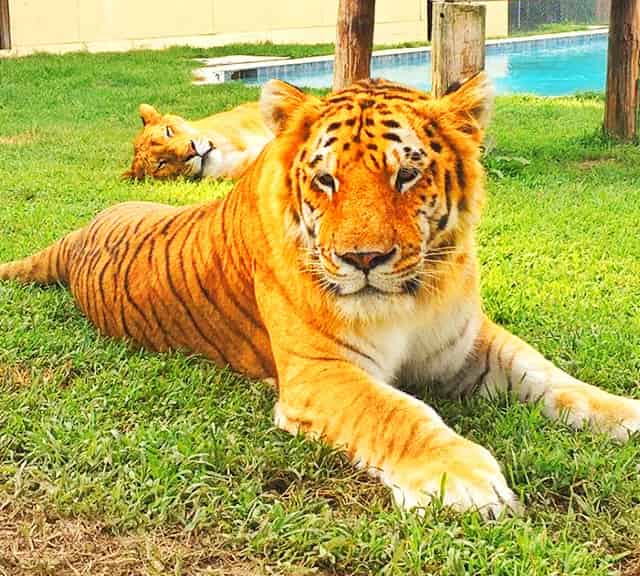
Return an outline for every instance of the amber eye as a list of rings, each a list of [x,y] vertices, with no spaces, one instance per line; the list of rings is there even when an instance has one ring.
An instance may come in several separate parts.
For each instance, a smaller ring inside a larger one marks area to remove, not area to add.
[[[400,193],[406,190],[420,178],[422,174],[417,168],[413,167],[400,167],[397,172],[396,177],[395,183],[395,187]]]
[[[173,129],[169,126],[166,126],[165,132],[166,136],[166,137],[170,138],[172,137],[174,133]]]
[[[323,173],[316,175],[313,179],[313,183],[317,188],[331,196],[335,192],[336,188],[336,180],[331,174],[327,173]]]

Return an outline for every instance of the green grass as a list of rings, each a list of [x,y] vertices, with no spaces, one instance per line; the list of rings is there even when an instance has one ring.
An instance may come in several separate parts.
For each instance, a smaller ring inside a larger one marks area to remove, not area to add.
[[[474,400],[463,404],[433,401],[448,422],[467,436],[492,448],[526,507],[525,516],[485,523],[474,514],[456,515],[431,508],[423,519],[395,509],[386,490],[356,471],[339,455],[320,444],[289,436],[272,426],[273,391],[266,385],[219,370],[197,357],[146,354],[99,336],[76,309],[66,290],[0,284],[0,498],[26,510],[38,503],[66,517],[98,519],[109,533],[120,534],[177,526],[201,534],[214,534],[234,557],[255,560],[284,573],[313,568],[339,574],[603,575],[612,573],[640,551],[640,443],[636,438],[623,447],[585,432],[574,433],[541,417],[540,410],[504,400],[496,403]],[[640,396],[640,234],[640,149],[608,144],[598,136],[604,105],[598,97],[575,98],[499,97],[490,136],[495,144],[489,156],[488,204],[479,236],[485,306],[491,316],[527,340],[572,374],[613,391]],[[26,255],[85,222],[98,210],[119,201],[136,198],[180,204],[222,195],[230,185],[212,183],[127,183],[118,178],[130,160],[132,137],[138,129],[137,107],[141,100],[193,118],[257,97],[257,90],[237,84],[203,87],[190,86],[191,57],[240,51],[235,47],[213,50],[180,49],[112,55],[37,56],[0,62],[0,261]],[[326,47],[277,47],[250,46],[251,53],[321,54]]]
[[[559,22],[557,23],[552,23],[544,24],[536,28],[529,30],[514,30],[511,36],[525,36],[547,34],[554,34],[587,30],[592,28],[595,26],[602,26],[602,24],[593,24],[569,22]]]

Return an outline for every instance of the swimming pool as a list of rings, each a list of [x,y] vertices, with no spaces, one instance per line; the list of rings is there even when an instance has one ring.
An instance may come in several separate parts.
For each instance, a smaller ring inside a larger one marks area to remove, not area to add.
[[[488,42],[486,49],[486,69],[493,81],[498,93],[526,92],[542,95],[563,95],[583,91],[603,91],[605,86],[607,42],[607,32],[599,31],[588,33],[493,42]],[[279,78],[296,85],[304,87],[325,88],[331,86],[333,60],[326,58],[313,58],[300,63],[290,62],[235,72],[233,79],[242,79],[251,84],[261,84],[270,78]],[[384,78],[427,90],[431,85],[431,55],[428,49],[414,49],[399,52],[376,55],[372,61],[372,76]]]

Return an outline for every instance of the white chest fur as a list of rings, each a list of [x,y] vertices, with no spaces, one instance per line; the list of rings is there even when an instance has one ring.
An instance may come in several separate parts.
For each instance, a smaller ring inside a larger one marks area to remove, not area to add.
[[[348,342],[365,354],[353,354],[351,360],[360,366],[374,378],[392,384],[400,374],[420,382],[436,380],[446,382],[458,373],[472,349],[481,323],[481,311],[475,299],[454,302],[448,307],[427,307],[418,309],[412,316],[376,324],[347,335]]]

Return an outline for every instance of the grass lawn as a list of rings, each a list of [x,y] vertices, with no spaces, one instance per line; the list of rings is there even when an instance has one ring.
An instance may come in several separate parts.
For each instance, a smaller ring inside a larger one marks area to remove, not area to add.
[[[507,478],[527,507],[524,516],[485,523],[475,514],[455,515],[446,510],[430,508],[424,518],[396,510],[386,489],[353,469],[343,456],[317,443],[286,435],[272,426],[273,391],[267,386],[216,368],[196,356],[146,354],[100,336],[79,314],[65,289],[28,287],[0,283],[0,574],[127,574],[301,574],[594,575],[640,573],[640,438],[620,447],[601,436],[571,431],[512,401],[432,402],[454,428],[491,449],[504,466]],[[489,314],[574,375],[612,391],[640,397],[640,148],[607,144],[598,137],[604,103],[595,97],[547,99],[516,96],[499,98],[490,136],[488,203],[479,235],[485,305]],[[201,87],[190,86],[191,57],[244,51],[231,47],[206,51],[186,49],[116,55],[37,56],[0,62],[0,261],[27,255],[89,220],[100,209],[122,200],[147,198],[179,205],[225,194],[231,186],[218,183],[130,183],[118,179],[130,160],[132,138],[139,126],[137,106],[144,101],[191,118],[208,114],[257,97],[259,91],[236,84]],[[326,52],[327,47],[250,47],[251,52],[304,55]]]

